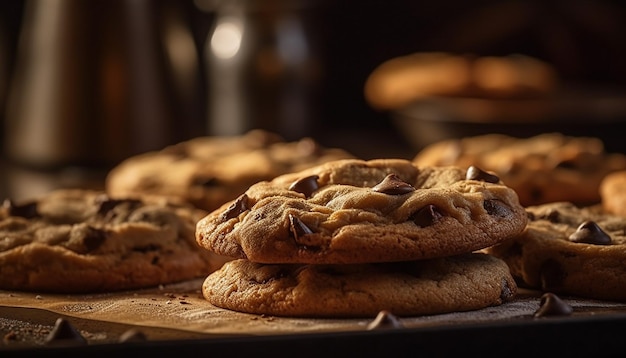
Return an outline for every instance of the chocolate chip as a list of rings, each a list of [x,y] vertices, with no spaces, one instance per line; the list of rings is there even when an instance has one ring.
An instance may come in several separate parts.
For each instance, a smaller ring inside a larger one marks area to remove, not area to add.
[[[474,180],[483,181],[491,183],[497,183],[501,180],[498,176],[494,175],[474,166],[470,166],[466,173],[466,180]]]
[[[397,175],[393,174],[389,174],[378,184],[372,188],[372,190],[378,192],[390,195],[400,195],[415,191],[415,188],[409,184],[401,180]]]
[[[573,242],[580,243],[592,244],[597,245],[606,245],[611,244],[612,241],[610,236],[599,227],[596,222],[590,221],[586,221],[579,225],[579,226],[575,232],[569,236],[569,240]]]
[[[552,293],[544,293],[540,299],[540,306],[536,312],[534,313],[534,317],[557,316],[570,316],[573,312],[573,308],[568,304],[562,300],[556,295]]]
[[[557,223],[560,221],[561,217],[561,215],[559,211],[557,210],[551,209],[553,210],[549,210],[545,215],[544,214],[541,218],[549,221],[553,223]]]
[[[204,187],[205,188],[217,187],[220,185],[220,181],[217,178],[213,177],[194,177],[192,181],[192,186]]]
[[[84,248],[85,248],[87,253],[95,250],[103,244],[106,241],[107,235],[106,231],[91,227],[85,232],[85,235],[82,240]]]
[[[24,217],[22,218],[30,219],[35,218],[40,216],[37,210],[37,202],[33,201],[26,203],[22,205],[17,205],[9,199],[5,199],[2,206],[8,209],[8,214],[11,216]]]
[[[289,214],[290,228],[290,230],[294,238],[295,238],[297,242],[299,238],[305,235],[313,233],[313,231],[303,223],[300,219],[296,217],[291,214]]]
[[[308,198],[320,187],[317,181],[319,177],[318,175],[312,175],[297,180],[290,185],[289,190],[295,191],[304,194]]]
[[[58,318],[55,323],[55,326],[45,339],[45,343],[48,345],[83,345],[87,344],[86,339],[66,320],[62,318]]]
[[[431,225],[435,223],[439,219],[444,216],[436,207],[435,205],[429,204],[416,212],[412,217],[413,222],[420,227],[426,227]]]
[[[367,325],[367,330],[382,329],[392,329],[403,328],[402,324],[398,318],[390,312],[386,310],[383,310],[378,313],[376,318],[371,322]]]
[[[506,204],[499,200],[495,199],[491,199],[489,200],[485,200],[483,204],[484,209],[486,210],[488,214],[492,216],[503,217],[503,218],[511,215],[511,210]]]
[[[221,218],[224,221],[234,218],[238,216],[242,213],[248,210],[248,197],[246,194],[242,194],[222,213]]]
[[[114,199],[110,198],[106,195],[101,195],[96,199],[96,203],[99,205],[97,213],[98,215],[103,216],[107,215],[108,213],[112,211],[118,206],[123,204],[127,204],[131,208],[137,207],[143,203],[139,200],[135,199]]]

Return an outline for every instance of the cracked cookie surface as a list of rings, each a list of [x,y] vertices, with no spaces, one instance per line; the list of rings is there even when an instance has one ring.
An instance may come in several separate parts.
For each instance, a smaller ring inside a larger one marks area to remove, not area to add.
[[[220,267],[226,259],[198,247],[194,237],[195,223],[205,212],[191,207],[175,205],[156,197],[143,200],[110,197],[99,191],[76,189],[59,189],[28,201],[16,203],[7,198],[0,209],[0,289],[65,293],[113,291],[149,287],[205,276]]]
[[[253,185],[244,194],[204,217],[197,224],[196,237],[200,245],[218,254],[263,263],[343,264],[417,260],[454,255],[481,249],[520,233],[526,225],[527,217],[514,191],[501,183],[497,177],[473,167],[467,170],[456,167],[418,167],[409,161],[401,159],[379,159],[367,161],[355,159],[335,161]]]
[[[108,174],[105,182],[107,192],[115,196],[154,195],[165,195],[183,200],[203,210],[210,211],[235,198],[242,193],[251,185],[262,180],[268,180],[282,174],[303,169],[336,159],[353,158],[351,154],[339,148],[325,148],[311,138],[305,138],[295,141],[287,141],[276,134],[261,130],[253,130],[241,135],[231,136],[207,136],[194,138],[162,149],[130,157],[112,169]]]
[[[579,207],[566,201],[527,207],[530,219],[527,229],[520,235],[484,250],[488,253],[504,260],[510,267],[512,274],[521,286],[557,293],[590,298],[622,301],[626,299],[626,218],[607,213],[599,206]]]
[[[463,167],[474,165],[484,170],[495,172],[506,185],[516,190],[522,205],[529,206],[561,201],[568,201],[580,205],[590,205],[600,202],[599,186],[604,177],[610,173],[626,169],[626,155],[619,153],[607,153],[600,138],[567,136],[559,133],[545,133],[531,137],[520,138],[499,134],[489,134],[441,141],[432,144],[421,150],[412,160],[418,165],[455,165]]]
[[[504,262],[491,256],[477,253],[436,259],[395,263],[340,265],[298,265],[260,264],[241,259],[228,262],[219,270],[208,276],[202,287],[203,295],[213,305],[224,308],[249,313],[285,316],[320,317],[375,317],[380,310],[387,310],[398,316],[424,315],[473,310],[501,304],[515,296],[517,287]]]

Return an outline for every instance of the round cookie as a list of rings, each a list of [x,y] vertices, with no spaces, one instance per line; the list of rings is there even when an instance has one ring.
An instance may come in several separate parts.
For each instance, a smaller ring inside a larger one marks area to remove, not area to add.
[[[545,204],[527,208],[530,220],[523,234],[484,250],[488,253],[504,260],[509,266],[513,276],[520,286],[528,287],[550,292],[603,300],[626,300],[626,232],[626,218],[605,213],[597,206],[585,207],[581,208],[567,202]]]
[[[60,189],[27,202],[16,204],[7,198],[0,209],[0,289],[68,293],[113,291],[149,287],[205,276],[220,267],[227,259],[206,251],[198,246],[194,237],[195,223],[205,212],[189,207],[175,205],[156,198],[140,200],[136,199],[112,198],[99,191],[76,189]]]
[[[527,138],[518,138],[500,134],[490,134],[440,141],[426,147],[416,154],[412,161],[418,166],[456,165],[463,167],[474,165],[498,175],[505,184],[516,191],[523,206],[528,206],[561,201],[567,201],[580,205],[588,205],[600,202],[599,186],[604,177],[611,172],[626,169],[626,155],[619,153],[606,153],[602,140],[592,137],[579,137],[567,136],[560,133],[547,133]]]
[[[520,233],[526,225],[527,217],[514,191],[501,183],[497,177],[473,167],[467,170],[456,167],[419,167],[404,159],[348,160],[335,161],[253,185],[241,196],[209,214],[198,222],[196,232],[197,242],[208,250],[235,258],[244,258],[261,263],[347,264],[415,260],[454,255],[484,248]]]
[[[348,265],[298,265],[260,264],[241,259],[228,262],[220,269],[207,277],[202,287],[203,295],[211,304],[223,308],[248,313],[281,316],[322,317],[374,317],[383,309],[400,316],[426,315],[473,310],[501,304],[516,296],[517,287],[504,262],[491,256],[478,253],[472,253],[459,256],[428,260],[393,263]]]
[[[419,52],[390,59],[377,66],[368,77],[364,87],[364,95],[371,106],[380,109],[397,109],[418,99],[436,96],[494,98],[525,98],[543,96],[554,91],[558,84],[558,76],[553,66],[539,59],[520,54],[513,54],[506,56],[479,56],[472,54],[455,54],[443,52]]]
[[[274,133],[261,130],[254,130],[238,136],[211,136],[199,137],[167,147],[161,150],[146,153],[131,157],[120,163],[109,172],[105,181],[105,186],[108,193],[118,196],[155,195],[164,195],[184,200],[205,211],[210,211],[241,194],[251,185],[262,180],[268,180],[278,175],[299,170],[335,159],[352,158],[353,156],[342,149],[334,148],[324,148],[311,138],[303,138],[299,141],[287,142]]]
[[[600,192],[602,207],[606,212],[617,215],[626,216],[626,170],[619,171],[608,174],[602,181],[600,185]]]

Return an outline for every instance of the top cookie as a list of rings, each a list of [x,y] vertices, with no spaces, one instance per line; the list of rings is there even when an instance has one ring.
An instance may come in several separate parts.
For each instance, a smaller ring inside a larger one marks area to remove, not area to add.
[[[500,134],[489,134],[465,138],[444,140],[430,145],[419,152],[412,161],[421,166],[444,165],[455,165],[463,167],[474,165],[486,170],[495,172],[506,185],[516,190],[522,205],[527,206],[560,201],[567,201],[580,205],[596,204],[601,200],[599,190],[600,183],[607,174],[622,169],[626,169],[626,155],[605,152],[604,145],[600,139],[591,137],[574,137],[556,133],[548,133],[526,138],[518,138]]]
[[[241,194],[251,185],[259,181],[271,179],[281,174],[299,170],[336,159],[353,158],[353,156],[342,149],[322,147],[311,138],[304,138],[298,141],[286,142],[277,134],[260,130],[253,130],[243,135],[237,136],[209,136],[196,138],[167,147],[159,151],[148,152],[127,159],[110,171],[105,182],[107,193],[118,196],[131,196],[147,194],[164,195],[181,199],[203,210],[210,211]]]
[[[335,161],[253,185],[241,196],[209,214],[197,223],[196,238],[200,245],[219,254],[260,263],[334,263],[338,264],[401,261],[441,257],[474,251],[491,245],[521,232],[526,225],[527,217],[514,191],[501,183],[497,177],[473,168],[467,170],[456,167],[418,167],[409,161],[401,159],[349,160]]]

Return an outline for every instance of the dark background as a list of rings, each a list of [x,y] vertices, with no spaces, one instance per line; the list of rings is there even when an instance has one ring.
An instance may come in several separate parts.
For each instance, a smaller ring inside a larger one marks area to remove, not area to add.
[[[420,1],[400,0],[371,2],[354,0],[305,2],[298,10],[307,23],[317,47],[315,55],[319,65],[318,92],[308,134],[326,144],[337,145],[344,143],[351,149],[356,136],[368,141],[374,138],[381,142],[368,142],[369,146],[384,146],[392,143],[405,150],[409,146],[391,122],[388,113],[371,109],[363,95],[363,85],[368,75],[381,63],[391,58],[421,51],[445,51],[453,53],[472,53],[482,55],[505,55],[516,53],[531,55],[553,64],[564,82],[614,86],[626,86],[626,13],[621,1],[466,1],[458,0]],[[4,123],[6,102],[18,63],[19,36],[29,24],[22,20],[27,1],[5,0],[0,4],[0,118]],[[206,68],[200,68],[197,86],[192,98],[180,99],[169,113],[176,124],[170,136],[156,145],[129,150],[125,155],[180,141],[194,136],[210,134],[207,128],[207,97]],[[192,31],[200,63],[204,60],[202,49],[216,17],[214,11],[199,8],[195,2],[187,0],[176,1],[161,0],[150,2],[156,27],[168,11],[179,11]],[[94,8],[84,14],[93,21],[116,22],[110,8],[124,4],[123,0],[99,1],[88,1]],[[3,140],[10,135],[3,125],[2,132]],[[264,1],[256,1],[257,6],[263,6]],[[102,40],[94,35],[94,43]]]

